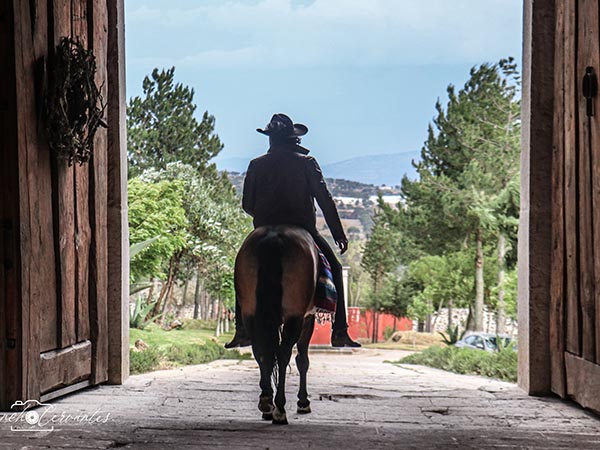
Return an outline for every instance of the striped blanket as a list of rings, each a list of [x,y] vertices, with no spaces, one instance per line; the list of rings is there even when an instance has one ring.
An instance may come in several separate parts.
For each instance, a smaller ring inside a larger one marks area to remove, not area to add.
[[[317,246],[320,261],[319,268],[319,272],[315,295],[315,306],[318,314],[328,315],[332,315],[336,312],[337,298],[338,298],[336,289],[333,281],[333,277],[330,264],[325,256]]]

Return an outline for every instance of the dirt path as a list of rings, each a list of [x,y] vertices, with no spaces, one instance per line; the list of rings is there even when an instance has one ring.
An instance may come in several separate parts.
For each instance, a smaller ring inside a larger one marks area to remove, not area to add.
[[[477,377],[456,375],[433,369],[415,366],[398,367],[384,361],[398,359],[407,352],[363,349],[355,352],[317,353],[312,355],[309,382],[313,414],[297,416],[295,409],[298,375],[293,365],[288,375],[288,426],[277,426],[261,421],[256,405],[258,398],[258,371],[254,361],[220,361],[210,364],[131,377],[125,386],[106,386],[90,389],[55,402],[51,415],[95,414],[102,419],[110,412],[107,423],[76,423],[70,418],[47,433],[10,431],[10,425],[0,420],[0,449],[107,448],[182,450],[201,448],[228,449],[443,449],[600,449],[600,419],[579,408],[552,398],[534,398],[526,396],[512,384]]]

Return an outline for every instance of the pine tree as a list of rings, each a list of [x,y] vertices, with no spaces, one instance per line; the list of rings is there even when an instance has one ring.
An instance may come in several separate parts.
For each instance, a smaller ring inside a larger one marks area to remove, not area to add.
[[[215,119],[205,111],[200,121],[195,117],[194,90],[174,80],[175,66],[167,70],[159,71],[156,67],[150,76],[146,76],[143,81],[143,96],[131,98],[127,112],[129,177],[137,176],[147,168],[164,169],[168,163],[178,161],[191,166],[201,172],[208,166],[208,162],[222,150],[223,146],[219,138],[214,132]]]

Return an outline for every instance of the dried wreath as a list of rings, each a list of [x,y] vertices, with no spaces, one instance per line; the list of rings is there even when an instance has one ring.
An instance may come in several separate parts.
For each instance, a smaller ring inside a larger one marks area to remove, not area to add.
[[[63,37],[53,56],[45,105],[46,117],[46,128],[50,150],[54,151],[58,157],[67,161],[70,167],[74,161],[81,165],[89,160],[93,152],[95,134],[99,126],[108,127],[103,120],[105,106],[100,91],[95,82],[96,60],[91,50],[86,50],[79,40],[74,40],[68,37]]]

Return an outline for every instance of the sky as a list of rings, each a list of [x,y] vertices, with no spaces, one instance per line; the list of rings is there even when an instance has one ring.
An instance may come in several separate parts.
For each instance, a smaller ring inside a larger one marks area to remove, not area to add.
[[[253,158],[268,148],[267,138],[254,130],[267,124],[273,113],[283,112],[310,128],[302,142],[323,165],[359,156],[419,151],[426,137],[428,124],[435,114],[434,106],[438,97],[444,102],[447,84],[462,86],[472,66],[510,56],[521,62],[522,0],[126,0],[127,96],[142,95],[142,79],[155,68],[176,67],[175,80],[195,88],[199,116],[206,110],[216,118],[216,131],[225,146],[220,158]]]

